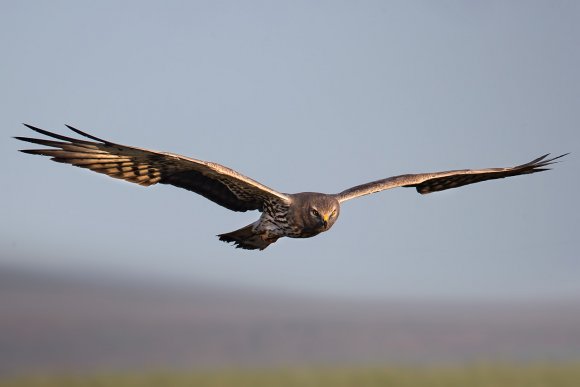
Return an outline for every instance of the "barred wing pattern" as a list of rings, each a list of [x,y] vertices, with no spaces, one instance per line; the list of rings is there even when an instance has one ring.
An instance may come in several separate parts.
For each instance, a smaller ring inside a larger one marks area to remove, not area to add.
[[[289,202],[289,197],[257,182],[231,169],[216,163],[193,159],[175,154],[155,151],[117,144],[90,135],[67,125],[70,130],[95,141],[81,140],[60,135],[25,124],[29,128],[37,132],[62,141],[22,137],[14,137],[19,140],[50,147],[46,149],[21,150],[25,153],[48,156],[54,161],[73,165],[145,186],[149,186],[157,183],[168,184],[195,192],[224,207],[234,211],[263,210],[265,202],[285,204]]]
[[[518,166],[505,168],[493,168],[473,170],[469,169],[417,174],[409,174],[391,177],[353,187],[336,194],[335,197],[341,202],[362,196],[389,189],[399,187],[415,187],[420,194],[426,194],[489,180],[534,173],[549,170],[546,166],[553,164],[560,158],[568,154],[566,154],[551,158],[547,158],[550,154],[546,154],[536,159],[524,164]]]

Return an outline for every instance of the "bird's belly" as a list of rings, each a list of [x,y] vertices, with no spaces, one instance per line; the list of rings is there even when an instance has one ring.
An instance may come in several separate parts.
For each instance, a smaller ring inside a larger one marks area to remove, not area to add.
[[[288,234],[287,236],[291,238],[308,238],[313,237],[319,234],[324,231],[326,230],[322,229],[309,229],[304,228],[297,230],[293,230],[294,232]]]
[[[282,237],[299,238],[308,238],[313,237],[327,230],[325,227],[303,227],[302,225],[290,224],[286,219],[280,220],[266,215],[261,218],[255,229],[255,232],[260,234],[267,238],[278,238]]]

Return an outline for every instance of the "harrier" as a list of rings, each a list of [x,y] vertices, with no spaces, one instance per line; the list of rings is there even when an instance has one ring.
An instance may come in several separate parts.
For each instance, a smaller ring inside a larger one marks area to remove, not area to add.
[[[237,248],[262,250],[282,237],[301,238],[312,237],[331,228],[339,216],[341,203],[365,195],[397,187],[413,187],[421,194],[445,190],[483,181],[533,173],[548,170],[546,167],[565,155],[549,158],[547,154],[525,164],[509,168],[468,169],[394,176],[356,186],[335,194],[308,192],[290,194],[279,192],[222,165],[173,154],[117,144],[98,138],[67,125],[69,129],[93,141],[72,138],[57,134],[25,124],[29,129],[61,141],[23,137],[14,137],[19,140],[50,147],[46,149],[21,150],[25,153],[48,156],[54,161],[73,165],[145,186],[153,185],[157,183],[168,184],[195,192],[232,211],[259,210],[262,214],[258,220],[238,230],[218,235],[220,240],[233,243]]]

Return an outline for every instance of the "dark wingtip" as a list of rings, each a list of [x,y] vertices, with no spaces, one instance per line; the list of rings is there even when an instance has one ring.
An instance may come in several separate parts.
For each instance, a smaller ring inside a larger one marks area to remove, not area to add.
[[[40,133],[45,134],[46,131],[37,127],[30,125],[31,124],[22,123],[23,125],[32,130]]]
[[[25,123],[23,123],[23,125],[30,129],[46,136],[73,143],[77,142],[78,143],[83,143],[87,144],[89,142],[85,141],[76,139],[58,134],[42,129],[39,128]]]
[[[548,161],[553,161],[564,157],[572,153],[570,152],[566,152],[568,153],[565,153],[556,157],[553,158]]]
[[[65,124],[65,126],[74,132],[78,134],[91,139],[97,141],[104,143],[110,143],[110,142],[94,136],[82,131],[67,124]]]
[[[558,163],[562,161],[563,160],[557,161],[556,161],[570,154],[570,152],[564,154],[562,154],[558,156],[544,160],[543,161],[544,157],[540,162],[534,163],[539,167],[543,167],[549,165]],[[546,155],[547,156],[550,154]]]
[[[18,151],[24,153],[29,154],[33,154],[38,155],[40,150],[35,150],[27,149],[23,149],[25,150],[20,150]]]
[[[554,164],[560,162],[555,160],[560,159],[571,153],[569,152],[555,157],[549,158],[550,153],[545,154],[531,161],[521,165],[514,168],[519,168],[523,169],[528,168],[533,168],[533,170],[537,170],[548,165]]]

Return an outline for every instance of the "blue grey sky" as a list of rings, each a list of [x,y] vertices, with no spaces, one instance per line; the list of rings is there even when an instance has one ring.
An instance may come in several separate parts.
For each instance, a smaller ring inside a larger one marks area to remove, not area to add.
[[[1,162],[5,167],[1,190],[0,265],[35,267],[43,270],[88,272],[189,283],[204,283],[321,295],[389,298],[580,299],[579,215],[580,73],[580,2],[571,1],[310,1],[4,1],[0,3],[0,98]],[[425,196],[408,189],[391,190],[344,203],[339,221],[330,232],[305,240],[282,239],[263,252],[235,250],[214,237],[254,221],[259,213],[233,213],[189,192],[168,186],[141,187],[16,151],[28,146],[9,137],[32,134],[20,123],[24,122],[68,134],[65,123],[118,143],[168,151],[224,164],[282,192],[337,192],[354,185],[397,174],[453,169],[509,166],[525,162],[545,153],[573,153],[547,173],[479,184]]]

